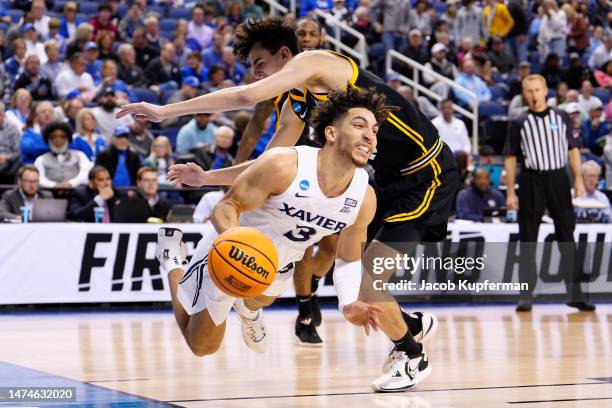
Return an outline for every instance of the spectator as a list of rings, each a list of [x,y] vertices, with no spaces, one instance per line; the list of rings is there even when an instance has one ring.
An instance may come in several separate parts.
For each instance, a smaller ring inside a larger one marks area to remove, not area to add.
[[[409,31],[408,42],[404,48],[399,51],[409,58],[414,60],[420,64],[424,64],[430,60],[429,52],[422,39],[422,35],[420,31],[416,29]],[[408,77],[412,78],[412,69],[402,63],[398,68],[398,71]]]
[[[11,109],[6,112],[6,120],[14,125],[19,131],[21,133],[31,112],[32,106],[32,96],[28,90],[24,89],[17,89],[11,100]]]
[[[79,111],[84,108],[85,104],[84,102],[80,97],[79,91],[74,91],[66,97],[66,99],[62,100],[58,106],[54,110],[54,115],[56,120],[68,123],[72,128],[76,128],[76,117]]]
[[[547,103],[548,107],[558,107],[566,102],[566,98],[568,90],[569,90],[567,84],[564,82],[559,82],[556,89],[555,96],[548,98]]]
[[[373,0],[370,7],[372,12],[382,14],[382,38],[384,46],[384,55],[390,50],[403,50],[406,46],[406,35],[410,27],[410,2],[405,0]],[[379,18],[374,18],[374,21],[379,21]]]
[[[518,70],[518,77],[514,78],[509,81],[509,85],[508,98],[511,99],[518,95],[522,93],[522,80],[526,78],[530,73],[531,68],[530,63],[526,61],[522,61],[519,65]]]
[[[590,3],[589,6],[590,11],[589,15],[591,24],[597,26],[605,26],[609,18],[610,6],[607,0],[595,0]]]
[[[195,117],[179,130],[177,138],[177,153],[181,154],[186,153],[192,148],[204,144],[212,144],[215,138],[216,127],[210,120],[211,114],[203,113],[201,114],[196,114]]]
[[[84,49],[83,55],[86,61],[86,71],[92,78],[96,86],[100,85],[102,78],[101,68],[102,66],[102,61],[98,59],[99,53],[99,49],[97,44],[93,41],[89,41],[89,42],[85,44]]]
[[[589,80],[582,81],[581,92],[579,96],[578,102],[581,108],[586,112],[590,112],[595,107],[603,108],[603,104],[601,100],[597,97],[592,95],[593,90],[593,86]]]
[[[223,63],[225,67],[225,79],[231,80],[236,84],[242,83],[247,72],[247,70],[245,66],[238,62],[236,62],[232,47],[224,47],[222,56],[223,58]]]
[[[26,57],[30,55],[37,55],[42,63],[46,63],[47,59],[43,44],[38,41],[39,36],[33,24],[29,23],[25,25],[24,24],[23,29],[24,38],[26,45]]]
[[[428,9],[428,5],[426,0],[417,0],[415,7],[415,9],[410,10],[409,17],[409,21],[410,27],[414,29],[418,29],[423,35],[428,36],[432,33],[432,21],[431,21]]]
[[[188,77],[193,77],[197,78],[200,84],[208,81],[208,69],[203,65],[201,53],[198,51],[192,51],[187,58],[187,66],[185,66],[181,69],[181,73],[183,81]]]
[[[208,192],[204,194],[198,203],[194,211],[193,218],[193,223],[204,223],[208,222],[216,205],[224,196],[226,193],[227,189],[224,185],[223,189]]]
[[[521,93],[514,96],[510,102],[508,106],[508,119],[511,121],[516,120],[522,116],[528,109],[528,105],[522,93]]]
[[[215,137],[214,144],[203,146],[192,150],[199,162],[203,165],[202,167],[207,170],[212,170],[230,166],[234,158],[230,155],[229,150],[233,144],[234,130],[228,126],[220,126],[215,131]]]
[[[59,32],[61,25],[58,19],[55,18],[50,20],[49,25],[49,33],[47,37],[42,40],[44,40],[43,47],[46,56],[48,57],[47,50],[45,46],[46,42],[51,40],[56,41],[59,47],[61,54],[64,55],[66,50],[67,41]]]
[[[372,45],[376,44],[380,49],[379,53],[382,54],[378,58],[381,59],[384,52],[384,48],[379,47],[382,40],[381,35],[376,29],[378,27],[378,23],[373,23],[370,11],[366,6],[358,6],[353,13],[353,28],[364,36],[367,44]],[[347,45],[354,47],[357,43],[356,38],[351,38],[347,40]],[[374,55],[374,47],[370,47],[371,58],[375,59],[378,57]],[[320,39],[322,35],[320,27],[318,29],[319,34],[316,44],[320,44]],[[298,24],[298,29],[295,34],[298,34],[298,41],[303,43],[303,39],[300,39],[299,35],[300,29]]]
[[[45,15],[46,10],[46,6],[44,0],[33,0],[31,6],[31,11],[34,21],[33,23],[35,31],[39,33],[43,38],[47,38],[49,31],[49,23],[51,19],[49,16]]]
[[[18,76],[15,82],[15,90],[24,88],[29,91],[34,100],[43,100],[54,99],[54,96],[51,81],[46,77],[40,74],[40,61],[37,55],[32,54],[27,57],[26,58],[24,71]]]
[[[581,121],[584,121],[588,119],[588,113],[580,106],[579,101],[579,93],[575,90],[571,89],[567,91],[566,100],[564,104],[557,106],[561,109],[566,109],[568,105],[574,103],[578,107],[578,111],[580,114]]]
[[[568,42],[570,45],[570,51],[577,52],[582,55],[589,47],[589,25],[588,18],[568,4],[562,5],[562,10],[566,13],[570,30],[568,34]]]
[[[113,186],[109,171],[103,166],[96,165],[88,172],[88,181],[87,185],[77,186],[69,200],[68,213],[68,217],[74,221],[87,222],[95,222],[94,207],[102,207],[105,209],[103,218],[103,222],[107,223],[111,221],[113,214],[115,198],[119,198],[125,196],[122,192],[115,190]]]
[[[487,5],[483,10],[483,17],[486,35],[489,38],[503,38],[507,36],[514,24],[512,17],[503,2],[504,1],[492,0],[488,0]]]
[[[136,62],[136,54],[134,48],[131,44],[125,43],[119,47],[118,52],[120,60],[118,68],[118,78],[130,86],[135,87],[140,87],[145,85],[144,71]]]
[[[589,67],[592,69],[597,69],[601,67],[607,61],[612,59],[612,34],[609,34],[606,39],[605,42],[598,46],[590,57],[588,63]]]
[[[72,141],[72,136],[73,132],[68,124],[61,122],[52,122],[43,129],[43,136],[45,141],[51,150],[35,159],[34,165],[38,168],[40,176],[40,186],[47,188],[55,187],[62,188],[73,188],[87,182],[87,176],[89,171],[93,164],[82,151],[70,149],[69,145]]]
[[[0,3],[0,23],[5,23],[3,24],[9,26],[12,24],[12,20],[10,15],[9,15],[7,7],[2,3],[1,5]]]
[[[70,148],[83,152],[90,161],[95,161],[96,157],[106,148],[106,143],[104,138],[101,134],[97,132],[97,126],[96,119],[92,111],[88,108],[84,108],[79,110],[76,116],[76,132],[74,135]]]
[[[435,72],[449,79],[453,80],[456,76],[458,72],[456,66],[448,61],[446,57],[448,51],[445,45],[437,42],[432,48],[432,60],[424,65]],[[424,73],[423,78],[427,86],[431,88],[431,90],[447,98],[449,90],[448,86],[427,73]]]
[[[6,72],[13,81],[20,71],[21,71],[23,63],[25,62],[26,52],[27,49],[25,40],[21,38],[17,38],[13,43],[12,48],[13,53],[12,57],[5,61],[5,68]]]
[[[502,209],[505,205],[505,199],[503,195],[499,190],[492,188],[488,169],[477,169],[474,174],[474,179],[470,187],[460,191],[457,197],[457,218],[475,221],[483,221],[485,216],[486,209]]]
[[[158,181],[156,171],[153,167],[143,167],[138,170],[137,176],[138,198],[145,200],[150,208],[150,216],[161,219],[165,221],[171,208],[171,203],[163,197],[158,194]]]
[[[101,73],[102,75],[102,86],[110,86],[115,92],[117,99],[117,105],[123,105],[129,102],[137,102],[137,97],[124,81],[117,79],[117,65],[113,60],[107,59],[102,65]]]
[[[133,121],[132,117],[128,115],[119,119],[116,118],[116,114],[120,110],[117,104],[116,95],[112,87],[104,86],[99,92],[96,98],[96,101],[99,106],[92,109],[92,111],[96,119],[99,131],[107,140],[111,138],[117,128],[122,127],[129,127]]]
[[[464,61],[463,70],[458,76],[455,82],[470,90],[476,94],[478,105],[482,102],[489,101],[491,98],[491,93],[482,79],[475,75],[475,65],[473,60],[469,59]],[[455,95],[462,104],[469,106],[473,104],[473,102],[469,96],[461,92],[456,91]]]
[[[13,94],[12,89],[12,78],[10,78],[5,69],[4,65],[0,64],[0,102],[7,104],[9,104]]]
[[[40,69],[41,74],[47,78],[51,80],[57,78],[60,72],[64,67],[64,63],[59,60],[60,47],[56,40],[49,40],[44,43],[44,48],[47,58],[47,62],[43,64]]]
[[[20,145],[21,133],[17,127],[13,123],[6,120],[4,104],[0,102],[0,184],[12,184],[14,180],[21,163],[20,160]]]
[[[188,57],[194,50],[186,46],[186,35],[178,31],[175,31],[172,36],[172,43],[175,47],[176,61],[179,66],[182,67],[186,66]]]
[[[118,62],[118,58],[116,53],[113,47],[114,42],[113,41],[111,33],[104,31],[100,31],[96,37],[95,41],[98,46],[99,53],[98,58],[100,61],[110,60]]]
[[[564,82],[566,82],[569,87],[573,89],[579,89],[584,81],[590,81],[591,83],[595,83],[595,78],[593,73],[588,67],[583,65],[578,53],[571,53],[569,57],[569,66],[567,70],[563,73],[562,77]]]
[[[441,115],[433,119],[432,123],[437,129],[441,139],[447,144],[454,153],[461,151],[471,154],[472,146],[468,136],[467,129],[463,121],[453,116],[453,102],[449,99],[445,99],[440,104]]]
[[[574,102],[564,104],[563,110],[568,114],[572,128],[571,130],[572,134],[572,138],[580,141],[583,139],[582,134],[582,126],[581,111],[578,103]]]
[[[602,192],[597,190],[597,188],[602,171],[602,167],[596,162],[592,160],[588,160],[581,165],[585,188],[585,193],[582,197],[583,199],[604,205],[605,207],[601,212],[605,215],[601,218],[607,222],[612,222],[612,213],[610,201],[606,195]]]
[[[138,29],[133,32],[132,43],[133,47],[136,53],[136,63],[141,69],[146,70],[148,66],[153,60],[159,56],[159,52],[151,48],[148,44],[146,40],[146,34],[144,29]]]
[[[180,67],[174,62],[175,54],[175,50],[172,43],[166,43],[162,48],[160,56],[150,61],[145,71],[145,77],[149,84],[159,86],[160,89],[177,89],[180,85],[182,81]]]
[[[141,164],[140,159],[137,154],[129,150],[129,128],[125,127],[116,127],[111,140],[111,146],[100,153],[96,159],[96,165],[101,165],[108,169],[112,178],[113,184],[117,187],[126,187],[133,186],[136,180],[137,172]]]
[[[70,1],[64,4],[63,11],[63,15],[60,19],[61,28],[60,29],[60,34],[69,41],[74,40],[76,36],[77,28],[82,22],[77,16],[78,6],[76,2]]]
[[[153,15],[145,18],[145,26],[146,40],[149,47],[159,53],[163,45],[167,42],[159,36],[159,22],[158,18]]]
[[[212,44],[208,47],[202,52],[202,60],[206,68],[210,68],[214,65],[221,65],[223,62],[223,56],[222,58],[223,49],[226,45],[224,33],[218,31],[213,34]]]
[[[244,19],[241,5],[237,2],[233,2],[228,5],[226,14],[228,23],[235,27],[236,26],[242,23]]]
[[[545,79],[548,85],[552,88],[556,88],[563,79],[562,77],[563,73],[561,69],[561,61],[560,56],[555,53],[550,53],[546,58],[541,74]]]
[[[497,68],[498,72],[503,75],[509,74],[515,67],[514,59],[505,49],[504,42],[500,39],[494,39],[492,42],[491,50],[486,54],[493,67]]]
[[[481,39],[486,36],[482,9],[478,5],[474,0],[462,0],[463,7],[457,11],[456,25],[457,29],[454,33],[455,41],[460,41],[467,37],[471,38],[472,44],[479,44]]]
[[[156,171],[158,183],[161,185],[167,185],[168,183],[166,175],[171,165],[175,164],[174,160],[172,157],[172,147],[169,140],[166,136],[158,136],[153,142],[150,155],[144,160],[143,165],[155,169]]]
[[[93,35],[94,29],[92,25],[88,23],[80,23],[77,28],[74,40],[68,43],[66,50],[66,59],[71,60],[74,54],[83,52],[86,43],[93,40]]]
[[[94,81],[91,75],[85,71],[86,67],[86,61],[83,55],[79,53],[75,53],[71,58],[69,67],[61,71],[57,78],[55,80],[55,85],[59,98],[65,98],[72,90],[79,90],[82,98],[86,101],[91,100],[95,94],[95,86]]]
[[[213,35],[213,29],[205,24],[205,9],[203,4],[196,4],[192,9],[192,18],[188,25],[188,37],[193,38],[202,50],[206,49],[210,45]]]
[[[521,0],[510,0],[507,5],[508,10],[514,23],[512,29],[506,36],[507,44],[507,49],[515,61],[526,61],[527,57],[528,43],[527,36],[529,28],[529,19],[523,8]]]
[[[612,59],[608,61],[604,65],[601,70],[596,70],[594,74],[596,81],[599,86],[608,90],[609,92],[612,91]],[[610,116],[605,116],[608,117]]]
[[[152,145],[155,139],[154,136],[148,128],[148,122],[144,121],[134,120],[129,128],[130,130],[129,141],[131,150],[139,155],[140,159],[143,160],[150,154]]]
[[[118,32],[117,26],[113,23],[111,18],[112,14],[112,6],[108,3],[100,3],[97,8],[98,14],[91,19],[90,24],[94,27],[93,35],[94,39],[100,31],[107,31],[111,33],[113,37],[113,41],[117,41],[119,37]]]
[[[21,220],[21,212],[20,208],[24,206],[32,208],[35,201],[40,198],[53,198],[50,192],[39,190],[39,171],[34,165],[24,165],[18,171],[18,176],[17,180],[18,186],[3,193],[0,199],[0,220],[9,219],[14,219]]]
[[[133,2],[129,7],[125,17],[122,18],[119,24],[118,28],[120,36],[124,41],[130,40],[135,30],[144,27],[144,21],[142,15],[142,10],[140,6],[137,2]]]
[[[589,119],[583,122],[582,128],[583,146],[587,150],[587,154],[583,150],[583,156],[584,156],[590,159],[599,158],[603,153],[603,147],[605,143],[605,137],[611,132],[607,124],[603,119],[602,114],[602,105],[593,105],[589,111]]]
[[[312,11],[316,9],[324,11],[328,11],[333,8],[333,4],[332,0],[304,0],[304,1],[300,10],[300,18],[309,15]]]
[[[213,65],[209,71],[209,80],[203,86],[207,92],[213,92],[223,88],[223,83],[225,79],[225,70],[223,66],[219,65]]]
[[[250,17],[254,17],[259,18],[263,16],[263,11],[261,7],[259,5],[255,4],[255,0],[244,0],[243,15],[245,19]]]
[[[540,23],[540,30],[538,36],[539,51],[541,59],[546,58],[549,54],[554,53],[560,56],[566,55],[566,39],[569,32],[569,27],[566,13],[562,10],[560,10],[555,0],[544,0],[543,6],[544,14]]]
[[[462,69],[464,60],[471,59],[473,48],[473,43],[471,37],[466,37],[461,40],[457,54],[457,65],[459,69]]]

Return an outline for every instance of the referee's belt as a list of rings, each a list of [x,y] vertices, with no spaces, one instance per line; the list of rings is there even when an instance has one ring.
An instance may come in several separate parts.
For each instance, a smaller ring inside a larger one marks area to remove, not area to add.
[[[431,148],[420,157],[413,161],[409,163],[407,167],[402,169],[399,171],[400,175],[404,176],[412,174],[420,170],[430,164],[437,156],[443,148],[444,144],[440,138],[438,139]]]

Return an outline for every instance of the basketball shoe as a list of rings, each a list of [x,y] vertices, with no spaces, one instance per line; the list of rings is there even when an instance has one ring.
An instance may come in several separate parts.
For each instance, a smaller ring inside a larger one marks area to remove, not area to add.
[[[322,321],[321,307],[319,301],[318,296],[314,292],[310,299],[312,314],[312,323],[317,327],[321,325]]]
[[[402,309],[401,312],[403,317],[412,333],[414,330],[413,336],[416,342],[421,343],[426,339],[433,337],[438,327],[438,320],[433,314],[420,312],[408,313]],[[382,369],[383,373],[388,371],[393,358],[392,357],[395,351],[395,345],[392,345],[387,358],[384,363]]]
[[[425,379],[431,372],[431,368],[429,364],[427,355],[421,344],[421,351],[417,356],[410,357],[403,351],[393,350],[391,358],[391,363],[386,372],[372,383],[373,390],[379,392],[400,392],[411,388]]]
[[[176,268],[182,268],[183,262],[187,255],[187,249],[185,245],[182,241],[182,233],[181,229],[164,227],[158,230],[158,239],[156,251],[156,257],[160,263],[161,266],[167,273]]]
[[[297,337],[297,341],[299,345],[307,347],[322,347],[323,342],[318,334],[314,320],[312,317],[303,318],[299,316],[296,320],[295,329],[295,334]]]
[[[240,319],[242,336],[245,343],[250,349],[258,353],[262,353],[265,352],[267,345],[267,337],[265,324],[263,320],[263,315],[261,309],[256,312],[249,310],[244,304],[243,299],[236,299],[233,305]]]

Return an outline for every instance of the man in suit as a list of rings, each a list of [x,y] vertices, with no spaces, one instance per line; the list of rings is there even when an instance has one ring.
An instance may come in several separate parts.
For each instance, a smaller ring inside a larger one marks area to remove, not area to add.
[[[100,153],[96,159],[96,164],[105,167],[109,172],[114,186],[119,187],[127,187],[135,185],[138,170],[141,165],[140,159],[138,155],[129,149],[129,138],[130,130],[126,127],[117,127],[114,131],[111,141],[111,146]]]
[[[18,172],[18,186],[5,192],[0,199],[0,221],[7,219],[16,219],[21,220],[21,212],[20,207],[25,206],[32,208],[34,201],[39,198],[52,198],[51,192],[45,191],[39,191],[39,171],[34,165],[23,165]]]
[[[69,208],[68,212],[69,218],[75,221],[88,222],[95,222],[94,207],[102,207],[106,210],[103,218],[103,222],[111,222],[115,200],[126,195],[113,189],[113,185],[109,171],[104,167],[97,165],[92,168],[88,175],[89,181],[87,185],[81,185],[76,188],[69,200]]]

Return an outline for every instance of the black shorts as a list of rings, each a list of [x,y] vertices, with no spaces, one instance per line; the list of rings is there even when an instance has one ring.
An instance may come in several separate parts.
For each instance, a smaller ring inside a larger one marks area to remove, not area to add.
[[[445,145],[438,156],[432,160],[430,164],[417,172],[406,176],[399,176],[383,187],[372,183],[377,195],[377,211],[374,219],[368,229],[368,240],[376,239],[383,242],[436,242],[446,238],[448,219],[451,213],[453,201],[459,185],[459,175],[454,156],[451,150]]]

